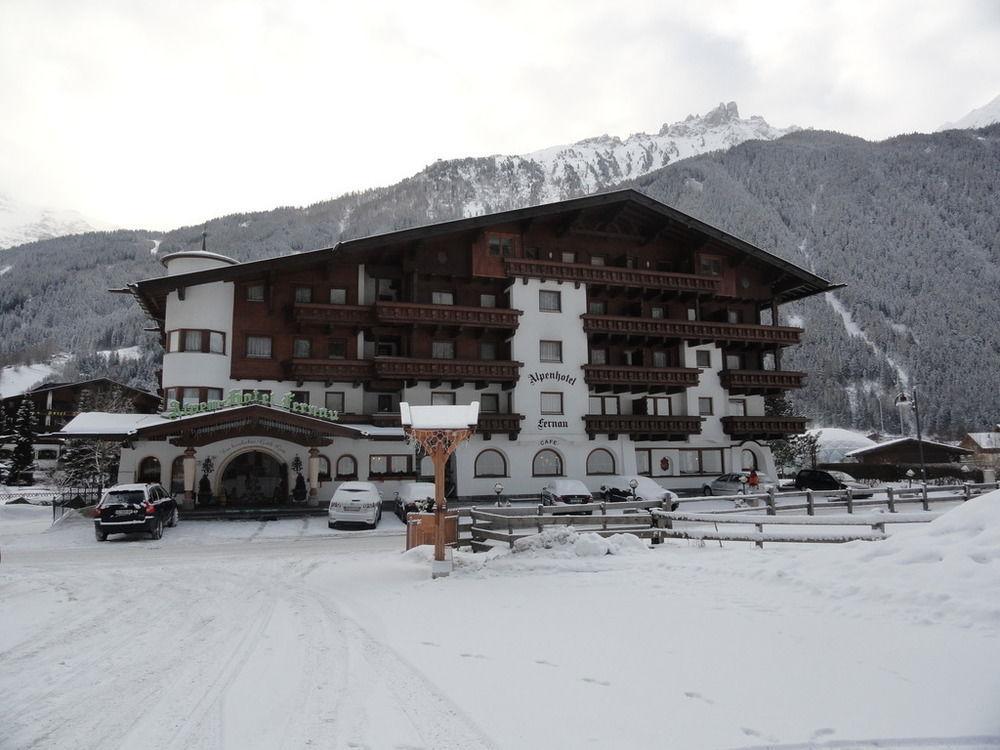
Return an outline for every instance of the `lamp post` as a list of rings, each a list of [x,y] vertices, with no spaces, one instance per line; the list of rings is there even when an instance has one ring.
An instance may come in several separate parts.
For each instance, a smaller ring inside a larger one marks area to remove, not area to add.
[[[747,494],[746,487],[747,487],[748,477],[744,474],[741,473],[738,478],[741,488],[741,494]]]
[[[495,484],[493,488],[497,498],[497,507],[501,507],[501,495],[503,491],[504,487],[502,483],[498,481]]]
[[[638,485],[638,481],[634,478],[629,480],[628,485],[631,488],[632,496],[633,502],[636,498],[636,489]]]
[[[915,475],[914,471],[912,469],[908,469],[906,473],[906,475],[908,478],[909,482],[909,486],[912,487],[912,480]]]
[[[912,398],[904,392],[900,392],[896,397],[894,402],[897,407],[901,409],[906,408],[912,408],[914,413],[915,418],[922,483],[926,484],[927,478],[922,441],[921,425],[920,418],[916,383],[912,388]]]

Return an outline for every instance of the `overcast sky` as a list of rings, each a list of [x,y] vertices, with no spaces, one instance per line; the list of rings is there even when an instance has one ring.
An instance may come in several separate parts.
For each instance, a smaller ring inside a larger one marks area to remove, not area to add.
[[[933,130],[1000,95],[1000,0],[865,0],[861,2],[693,2],[689,0],[642,2],[432,2],[187,2],[0,0],[0,190],[21,201],[73,209],[107,225],[166,229],[233,212],[312,203],[352,190],[392,183],[440,158],[524,152],[604,133],[628,136],[735,99],[743,116],[759,113],[774,126],[814,126],[879,139],[902,132]]]

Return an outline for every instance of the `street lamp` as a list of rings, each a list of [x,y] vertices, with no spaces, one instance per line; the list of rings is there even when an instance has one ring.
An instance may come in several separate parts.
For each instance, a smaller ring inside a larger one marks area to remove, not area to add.
[[[918,400],[917,395],[917,387],[915,384],[912,389],[913,394],[912,398],[904,392],[900,392],[896,397],[894,403],[899,409],[912,408],[914,413],[915,419],[922,482],[926,485],[927,479],[926,468],[924,458]]]
[[[503,484],[498,481],[495,484],[493,488],[497,498],[497,507],[501,507],[501,500],[500,498],[504,488]]]
[[[746,487],[747,487],[748,479],[747,475],[741,473],[738,478],[738,480],[741,486],[741,494],[747,494]]]
[[[913,487],[912,486],[912,480],[915,475],[914,471],[912,469],[908,469],[906,473],[907,478],[908,476],[909,482],[909,486]]]
[[[632,499],[635,500],[636,498],[636,489],[638,485],[638,481],[634,478],[629,480],[628,485],[630,487],[632,494]]]

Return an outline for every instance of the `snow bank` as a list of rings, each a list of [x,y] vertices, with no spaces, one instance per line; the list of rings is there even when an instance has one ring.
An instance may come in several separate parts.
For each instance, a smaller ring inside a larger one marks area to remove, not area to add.
[[[557,556],[567,557],[572,556],[587,558],[592,557],[602,557],[606,555],[625,555],[649,551],[646,543],[637,536],[630,534],[618,534],[605,538],[593,532],[576,532],[571,526],[557,526],[546,529],[540,533],[515,541],[514,550],[518,553],[553,553]]]

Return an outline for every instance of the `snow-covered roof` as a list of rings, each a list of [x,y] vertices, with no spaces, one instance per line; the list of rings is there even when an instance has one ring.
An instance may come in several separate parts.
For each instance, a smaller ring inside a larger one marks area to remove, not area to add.
[[[402,424],[418,429],[462,429],[478,423],[479,401],[466,405],[447,405],[411,406],[404,401],[400,406]]]
[[[874,446],[877,444],[865,435],[848,429],[831,427],[809,429],[806,434],[818,436],[817,453],[817,461],[824,463],[838,463],[852,451]]]
[[[967,433],[967,437],[982,449],[987,450],[1000,450],[1000,431],[992,431],[990,432]]]
[[[910,437],[901,437],[880,443],[867,447],[854,450],[847,453],[846,456],[855,456],[883,449],[890,446],[908,442],[917,443],[916,438]],[[944,448],[959,453],[972,453],[968,449],[964,449],[954,445],[924,439],[920,441],[927,446],[932,446]]]
[[[118,413],[96,412],[86,412],[78,415],[71,420],[57,432],[53,434],[65,437],[82,437],[100,435],[124,437],[133,434],[140,428],[153,426],[176,420],[168,420],[155,414]]]

